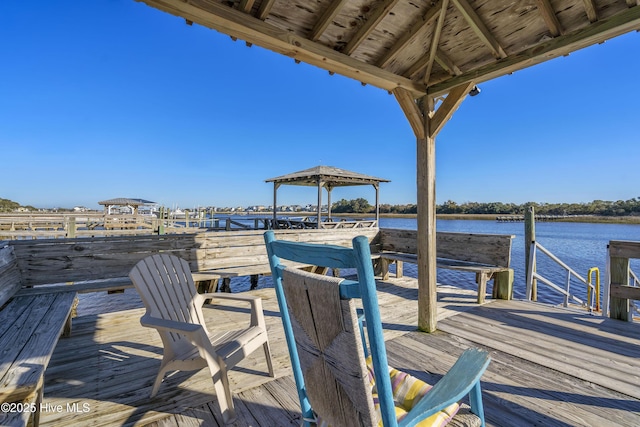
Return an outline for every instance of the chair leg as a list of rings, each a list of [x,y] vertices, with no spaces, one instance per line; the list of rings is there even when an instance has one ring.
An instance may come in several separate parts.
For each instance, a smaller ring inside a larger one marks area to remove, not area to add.
[[[167,367],[163,363],[160,368],[155,380],[150,397],[152,398],[156,396],[157,393],[167,371]]]
[[[469,396],[470,404],[471,408],[471,412],[478,416],[481,422],[481,427],[485,427],[485,422],[483,405],[480,381],[478,381],[473,387],[470,391]]]
[[[231,423],[236,417],[232,396],[228,379],[226,367],[223,361],[214,359],[211,355],[207,355],[206,357],[213,383],[216,396],[218,400],[219,407],[225,424]]]
[[[275,375],[273,367],[271,355],[269,342],[267,341],[263,344],[263,348],[265,355],[266,360],[268,367],[269,375],[272,377],[276,376]]]

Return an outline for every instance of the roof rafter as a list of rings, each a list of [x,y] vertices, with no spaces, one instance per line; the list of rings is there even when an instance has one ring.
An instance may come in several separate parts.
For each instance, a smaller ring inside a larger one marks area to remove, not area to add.
[[[436,53],[435,59],[437,63],[451,75],[458,75],[462,73],[455,63],[443,52],[439,48]]]
[[[317,41],[339,11],[348,0],[333,0],[329,6],[324,12],[314,26],[308,38],[313,41]]]
[[[343,51],[347,55],[351,55],[357,48],[368,36],[397,3],[400,0],[385,0],[383,4],[373,13],[356,33],[352,39],[348,42]]]
[[[406,89],[416,96],[420,96],[426,94],[426,87],[411,80],[347,56],[319,43],[311,41],[287,31],[271,25],[235,9],[218,3],[205,0],[190,0],[188,4],[180,0],[142,0],[148,5],[207,27],[273,51],[365,83],[390,91],[398,87]]]
[[[431,74],[432,69],[440,39],[442,30],[444,23],[447,10],[449,2],[449,0],[443,0],[435,30],[434,30],[431,43],[427,65],[424,77],[424,83],[428,84]]]
[[[463,15],[465,19],[476,34],[491,51],[496,58],[505,58],[507,55],[501,46],[472,7],[469,4],[467,0],[451,0],[454,4]]]
[[[382,68],[386,67],[418,34],[438,17],[438,13],[440,10],[441,0],[439,0],[436,4],[431,7],[426,13],[411,26],[411,28],[402,35],[383,57],[379,60],[377,65]]]
[[[238,9],[246,13],[250,13],[251,10],[255,2],[255,0],[240,0],[239,4],[238,5]]]
[[[428,90],[429,95],[436,96],[446,93],[452,88],[465,82],[472,81],[479,83],[510,73],[520,70],[556,57],[566,55],[572,52],[591,45],[599,43],[628,32],[640,29],[640,7],[632,7],[625,11],[594,23],[587,27],[569,34],[562,35],[491,64],[452,78],[444,82],[430,86]]]
[[[553,37],[563,34],[563,30],[561,25],[549,0],[535,0],[538,8],[550,32]]]
[[[263,21],[264,21],[269,14],[272,8],[275,3],[275,0],[263,0],[259,8],[257,18]]]
[[[397,101],[404,113],[415,135],[419,139],[425,139],[425,135],[424,117],[414,98],[411,93],[402,88],[398,88],[393,91],[393,93]]]
[[[432,118],[429,130],[429,137],[435,137],[455,112],[469,92],[475,83],[470,81],[455,87],[451,90],[441,105],[435,112]]]
[[[595,22],[598,20],[597,9],[594,0],[583,0],[584,2],[585,10],[588,18],[591,23]]]

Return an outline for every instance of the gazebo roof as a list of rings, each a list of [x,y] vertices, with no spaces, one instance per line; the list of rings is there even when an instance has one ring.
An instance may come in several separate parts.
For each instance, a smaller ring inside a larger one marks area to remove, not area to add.
[[[122,198],[115,198],[107,200],[98,202],[98,204],[106,206],[111,205],[134,206],[138,206],[148,204],[155,204],[156,202],[146,200],[142,199]]]
[[[465,85],[480,83],[574,51],[640,28],[640,0],[451,0],[423,1],[401,0],[189,0],[141,0],[151,6],[184,18],[189,25],[196,23],[276,52],[339,74],[391,91],[398,90],[397,97],[419,98],[424,95],[438,96],[448,93],[456,86],[469,92]]]
[[[376,185],[381,182],[390,182],[389,180],[366,175],[330,166],[317,166],[312,168],[269,179],[264,182],[273,182],[277,184],[308,186],[317,186],[319,181],[324,182],[323,186],[331,187],[363,185]]]

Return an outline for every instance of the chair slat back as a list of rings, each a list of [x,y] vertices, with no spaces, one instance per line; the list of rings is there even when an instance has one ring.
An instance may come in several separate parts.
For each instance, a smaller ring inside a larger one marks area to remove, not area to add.
[[[343,279],[324,276],[286,267],[282,273],[282,283],[288,306],[291,323],[309,400],[316,414],[330,425],[339,426],[376,426],[378,422],[373,402],[366,365],[363,356],[363,346],[359,333],[358,322],[353,299],[341,300],[339,286]]]
[[[173,255],[163,254],[157,254],[139,261],[130,272],[130,276],[144,303],[148,313],[154,317],[182,322],[201,324],[206,328],[201,308],[200,297],[197,293],[188,263],[184,260]]]
[[[303,418],[314,418],[312,404],[310,404],[307,390],[308,384],[303,375],[288,308],[288,304],[283,287],[283,270],[280,265],[280,258],[324,267],[339,268],[357,268],[359,294],[365,312],[367,338],[372,359],[380,408],[380,413],[384,426],[395,427],[397,423],[390,379],[388,373],[388,364],[376,291],[376,287],[368,239],[364,236],[357,236],[352,240],[353,248],[340,247],[329,245],[308,244],[288,241],[276,241],[273,231],[266,231],[265,240],[284,328],[294,375],[299,396]],[[342,295],[353,295],[352,290],[346,291]],[[355,360],[348,362],[353,364]]]

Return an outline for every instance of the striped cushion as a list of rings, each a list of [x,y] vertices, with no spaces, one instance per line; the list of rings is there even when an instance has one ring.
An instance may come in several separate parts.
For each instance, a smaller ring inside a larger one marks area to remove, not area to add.
[[[400,422],[406,415],[432,387],[432,386],[408,374],[393,368],[389,366],[389,373],[392,386],[396,417]],[[459,407],[459,403],[455,403],[449,406],[416,424],[416,426],[423,427],[442,427],[449,423],[458,411]],[[379,427],[383,426],[381,418],[379,401],[375,381],[373,365],[371,356],[369,356],[366,361],[367,368],[374,401],[374,406],[378,414]],[[318,415],[315,420],[309,420],[315,422],[317,427],[329,427],[329,424]]]
[[[389,372],[393,393],[396,417],[400,422],[406,415],[432,387],[432,386],[406,373],[393,368],[389,366]],[[436,413],[415,425],[422,427],[441,427],[447,424],[452,419],[459,409],[459,404],[455,403]],[[371,355],[367,359],[367,366],[371,385],[375,408],[378,412],[378,417],[380,420],[380,406],[378,398]],[[378,426],[382,426],[382,421],[380,421]]]

